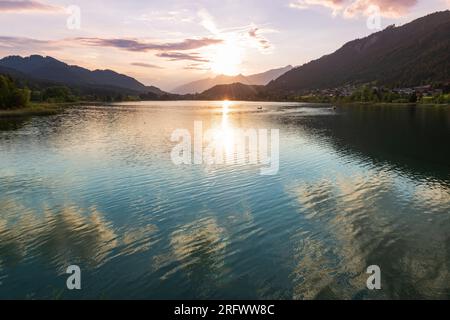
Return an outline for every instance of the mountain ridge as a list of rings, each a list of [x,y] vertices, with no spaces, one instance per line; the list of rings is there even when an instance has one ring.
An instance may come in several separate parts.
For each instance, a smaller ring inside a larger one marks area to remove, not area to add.
[[[236,76],[219,75],[213,78],[208,78],[197,80],[175,88],[172,92],[178,94],[190,94],[201,93],[217,85],[222,85],[238,83],[242,83],[248,85],[265,85],[276,78],[292,69],[294,67],[291,65],[284,66],[286,67],[272,69],[264,72],[250,75],[247,76],[240,74]]]
[[[200,98],[208,100],[212,99],[223,100],[247,100],[252,99],[260,94],[264,91],[264,86],[260,85],[250,85],[244,84],[237,82],[239,83],[225,84],[221,85],[217,85],[205,91],[200,94]]]
[[[266,87],[270,90],[293,92],[299,92],[316,89],[326,89],[351,84],[362,84],[376,81],[383,85],[391,85],[410,86],[433,81],[448,81],[450,72],[450,11],[446,10],[425,16],[398,27],[392,26],[363,38],[350,41],[334,52],[295,68],[269,83]]]
[[[158,88],[151,86],[146,86],[137,80],[127,75],[119,73],[109,69],[102,70],[98,69],[92,70],[75,65],[70,65],[65,63],[50,56],[32,55],[25,57],[15,55],[0,58],[0,67],[7,71],[20,74],[22,78],[25,76],[33,79],[47,81],[72,86],[88,86],[104,88],[120,88],[138,93],[152,92],[160,95],[165,93]]]

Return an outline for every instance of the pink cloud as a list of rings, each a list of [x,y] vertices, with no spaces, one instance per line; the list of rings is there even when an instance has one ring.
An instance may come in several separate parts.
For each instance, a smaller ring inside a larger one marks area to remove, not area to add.
[[[379,9],[382,16],[389,17],[398,17],[407,14],[411,8],[415,6],[418,2],[418,0],[297,0],[289,5],[293,8],[302,9],[306,9],[312,6],[320,6],[328,8],[332,10],[334,15],[342,15],[345,17],[353,17],[363,15],[363,16],[368,15],[375,9]]]
[[[270,50],[272,47],[271,43],[264,37],[259,33],[261,33],[259,28],[255,27],[253,27],[248,31],[248,35],[250,39],[254,42],[255,46],[264,52]]]
[[[350,5],[345,8],[344,14],[351,17],[356,16],[361,14],[365,15],[371,8],[379,8],[381,14],[386,17],[397,17],[402,16],[408,13],[409,9],[416,5],[418,1],[416,0],[358,0],[354,0]]]
[[[157,65],[145,63],[139,62],[135,62],[131,63],[131,65],[144,68],[157,69],[165,69],[162,67]]]
[[[175,50],[180,51],[197,49],[208,46],[222,43],[224,40],[210,38],[192,39],[186,39],[180,42],[168,43],[156,43],[143,41],[135,39],[130,39],[116,38],[112,39],[94,38],[78,38],[75,40],[82,44],[90,46],[111,47],[130,51],[143,52],[154,50],[157,51],[164,51]]]
[[[23,12],[61,12],[64,10],[60,7],[59,7],[33,0],[19,1],[15,1],[9,0],[3,1],[0,1],[0,12],[18,13]]]
[[[184,60],[200,62],[208,62],[210,61],[206,59],[202,57],[201,57],[199,53],[190,53],[170,52],[162,52],[164,53],[160,53],[156,54],[157,57],[170,59],[168,60],[171,61],[180,61]]]
[[[345,0],[298,0],[296,1],[291,3],[290,6],[291,8],[302,9],[307,9],[312,6],[322,6],[330,9],[333,10],[333,14],[336,14],[343,9],[347,1]]]

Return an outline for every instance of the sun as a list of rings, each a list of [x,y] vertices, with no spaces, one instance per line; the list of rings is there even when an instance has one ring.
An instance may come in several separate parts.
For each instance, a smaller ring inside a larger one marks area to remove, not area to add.
[[[240,73],[240,67],[242,63],[243,50],[234,39],[230,38],[230,39],[225,40],[223,44],[217,46],[215,51],[212,56],[211,61],[211,70],[216,74],[222,74],[231,76],[236,75]]]

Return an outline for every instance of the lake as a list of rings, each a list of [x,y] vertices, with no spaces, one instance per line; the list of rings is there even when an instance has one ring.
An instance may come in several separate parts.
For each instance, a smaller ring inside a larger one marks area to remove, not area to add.
[[[72,108],[55,116],[0,120],[0,298],[39,299],[119,298],[176,299],[450,299],[450,107],[353,106],[332,108],[328,105],[291,103],[221,102],[181,102],[134,102]],[[171,154],[177,143],[170,139],[176,129],[194,132],[195,122],[223,133],[218,139],[227,145],[233,142],[228,133],[234,128],[279,130],[279,170],[270,175],[261,174],[261,163],[174,164]],[[382,290],[368,290],[366,269],[372,265],[380,266]],[[66,268],[77,264],[81,270],[81,290],[68,290]]]

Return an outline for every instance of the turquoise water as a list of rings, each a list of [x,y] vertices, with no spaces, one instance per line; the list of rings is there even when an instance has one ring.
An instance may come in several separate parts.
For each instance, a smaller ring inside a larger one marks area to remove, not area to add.
[[[73,108],[55,116],[0,120],[0,298],[55,299],[89,298],[210,299],[329,299],[450,298],[450,125],[450,109],[425,107],[339,107],[335,110],[329,106],[291,103],[231,103],[225,110],[223,102],[143,102]],[[226,131],[233,128],[280,129],[280,166],[277,175],[262,176],[259,164],[175,165],[169,156],[175,144],[170,138],[173,131],[182,127],[193,133],[194,121],[202,121],[204,126]],[[82,269],[82,290],[69,291],[66,287],[66,267],[76,264]],[[368,291],[366,268],[371,265],[381,266],[382,290]]]

